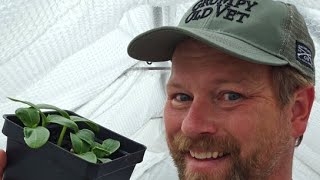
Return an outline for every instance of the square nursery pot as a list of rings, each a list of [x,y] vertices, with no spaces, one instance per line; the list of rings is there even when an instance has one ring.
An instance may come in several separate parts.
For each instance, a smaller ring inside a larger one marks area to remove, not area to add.
[[[138,143],[105,128],[100,126],[100,130],[96,135],[97,139],[103,140],[109,138],[110,138],[120,141],[120,148],[113,154],[109,157],[113,161],[101,164],[96,164],[88,162],[78,157],[66,150],[49,141],[45,145],[38,149],[32,149],[27,146],[24,141],[23,130],[23,125],[19,119],[13,114],[7,114],[3,116],[5,120],[2,131],[7,137],[7,147],[6,151],[7,155],[7,165],[4,174],[4,180],[125,180],[129,180],[136,164],[142,162],[146,147]],[[78,124],[79,128],[88,127],[83,124]],[[72,112],[67,111],[71,115],[80,116]],[[57,114],[54,112],[45,112],[45,114]],[[69,135],[68,131],[65,135]]]

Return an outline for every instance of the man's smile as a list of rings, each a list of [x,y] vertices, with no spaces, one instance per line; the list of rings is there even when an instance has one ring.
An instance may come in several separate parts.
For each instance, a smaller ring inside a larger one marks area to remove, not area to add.
[[[228,166],[228,164],[231,159],[230,153],[226,152],[212,151],[196,151],[190,150],[186,155],[186,162],[187,168],[189,171],[198,172],[204,172],[202,173],[208,172],[206,173],[218,171],[224,169]]]
[[[227,153],[215,151],[211,151],[205,152],[194,151],[190,150],[190,155],[194,158],[199,160],[214,159],[212,160],[218,159],[224,156],[225,155],[229,154]]]

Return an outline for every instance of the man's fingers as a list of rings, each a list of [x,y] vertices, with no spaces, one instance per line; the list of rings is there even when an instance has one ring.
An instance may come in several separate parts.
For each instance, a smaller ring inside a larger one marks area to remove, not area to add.
[[[6,160],[7,160],[5,151],[1,149],[0,150],[0,168],[3,169],[6,165]]]
[[[3,175],[3,171],[6,166],[6,163],[7,159],[6,154],[4,150],[0,149],[0,179],[2,179]]]

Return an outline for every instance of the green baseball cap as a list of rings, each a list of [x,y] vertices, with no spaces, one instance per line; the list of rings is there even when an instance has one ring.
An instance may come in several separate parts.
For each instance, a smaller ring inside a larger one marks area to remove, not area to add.
[[[178,26],[165,26],[153,29],[139,35],[132,40],[128,47],[128,55],[139,60],[152,62],[167,61],[171,59],[176,46],[182,41],[189,38],[193,38],[222,51],[244,60],[256,63],[275,66],[289,65],[295,68],[311,78],[315,81],[315,68],[314,64],[315,48],[303,17],[298,11],[294,5],[272,0],[199,0],[191,6],[182,18]]]

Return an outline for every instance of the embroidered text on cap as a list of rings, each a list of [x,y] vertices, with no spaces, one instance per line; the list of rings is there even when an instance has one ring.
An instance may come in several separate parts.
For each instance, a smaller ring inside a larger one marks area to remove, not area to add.
[[[216,17],[223,16],[223,18],[228,20],[233,21],[235,20],[236,22],[243,23],[243,19],[245,18],[249,18],[252,7],[253,7],[259,4],[255,1],[247,0],[200,0],[194,5],[192,9],[192,13],[185,19],[185,23],[188,23],[193,20],[197,20],[205,18],[212,14],[214,10],[212,6],[216,4]],[[240,11],[240,8],[243,9],[243,11]]]

